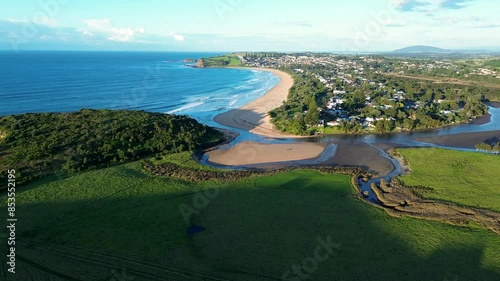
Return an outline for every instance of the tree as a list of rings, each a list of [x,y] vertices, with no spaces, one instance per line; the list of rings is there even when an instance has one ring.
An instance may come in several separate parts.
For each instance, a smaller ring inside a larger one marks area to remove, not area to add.
[[[299,116],[301,117],[296,118],[292,121],[290,126],[289,129],[290,129],[289,132],[293,134],[302,135],[306,132],[306,126],[303,115]]]
[[[315,98],[312,98],[310,103],[308,107],[308,111],[305,117],[305,120],[306,124],[311,125],[317,125],[319,122],[319,113],[318,106],[316,102]]]

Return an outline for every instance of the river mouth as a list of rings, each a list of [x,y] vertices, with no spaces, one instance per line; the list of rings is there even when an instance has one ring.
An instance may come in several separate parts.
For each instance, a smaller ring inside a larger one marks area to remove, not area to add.
[[[327,149],[316,158],[293,161],[278,161],[270,163],[247,165],[219,165],[211,162],[207,153],[202,156],[200,160],[201,164],[218,168],[237,170],[274,169],[297,167],[327,165],[345,167],[360,167],[375,174],[374,178],[366,182],[362,180],[359,182],[360,192],[364,194],[367,201],[378,204],[380,203],[370,187],[372,183],[380,184],[382,178],[388,182],[401,174],[403,169],[398,161],[387,153],[390,148],[411,147],[435,147],[463,151],[478,151],[474,148],[475,144],[485,141],[484,137],[496,136],[500,137],[500,107],[488,106],[490,119],[482,124],[464,124],[442,128],[434,130],[385,134],[351,135],[337,135],[306,138],[282,138],[276,139],[259,136],[244,130],[235,129],[222,126],[226,129],[238,132],[239,136],[230,143],[218,149],[229,149],[242,142],[254,142],[264,144],[289,144],[309,142],[323,144]],[[459,140],[467,137],[467,143],[455,142],[458,146],[448,145],[455,143],[448,140]],[[344,154],[341,161],[333,161],[340,153]],[[365,164],[372,162],[377,163],[370,166]],[[360,149],[364,149],[362,153],[355,153]]]

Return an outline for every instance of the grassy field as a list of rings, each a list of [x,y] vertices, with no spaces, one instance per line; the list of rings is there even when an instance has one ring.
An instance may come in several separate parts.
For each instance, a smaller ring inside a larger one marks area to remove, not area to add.
[[[500,211],[500,187],[499,189],[500,175],[498,172],[500,165],[500,157],[492,155],[488,155],[477,153],[468,153],[450,150],[438,149],[398,149],[398,152],[410,163],[411,173],[400,178],[409,186],[422,186],[431,188],[429,189],[418,189],[417,192],[425,198],[437,199],[457,203],[461,205],[490,209],[496,211]]]
[[[500,59],[492,59],[494,60],[489,60],[485,62],[484,61],[484,66],[493,68],[494,69],[500,69]]]
[[[233,54],[228,54],[230,55],[225,55],[209,58],[207,58],[203,59],[205,67],[242,67],[243,65],[241,61],[237,56]]]
[[[139,161],[110,168],[78,174],[66,179],[37,181],[17,191],[18,239],[23,243],[18,245],[18,270],[31,269],[42,279],[22,279],[22,273],[15,280],[48,280],[49,271],[77,278],[72,280],[110,280],[114,273],[110,270],[125,269],[126,275],[139,280],[153,280],[152,276],[169,280],[303,280],[292,273],[281,279],[296,264],[305,280],[497,280],[500,276],[500,236],[476,226],[458,227],[443,223],[406,218],[395,218],[357,198],[349,176],[339,175],[325,175],[315,171],[297,171],[227,183],[205,182],[196,184],[169,178],[156,178],[143,173]],[[326,260],[313,262],[316,247],[323,245],[321,241],[328,241],[336,245],[329,253],[323,249],[319,253],[327,256]],[[162,161],[170,161],[190,167],[196,167],[187,154],[170,156]],[[190,235],[187,230],[193,225],[202,226],[204,231]],[[178,274],[204,275],[206,279],[189,279]],[[70,247],[58,250],[64,254],[50,254],[47,249],[54,251],[60,247]],[[98,261],[91,262],[96,253],[105,253]],[[0,207],[5,210],[5,194]]]

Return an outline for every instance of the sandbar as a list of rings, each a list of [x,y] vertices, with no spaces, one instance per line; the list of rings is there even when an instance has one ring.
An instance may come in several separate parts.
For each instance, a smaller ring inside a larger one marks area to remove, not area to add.
[[[301,160],[312,159],[319,157],[324,152],[325,148],[323,145],[314,143],[273,144],[265,144],[245,141],[237,144],[229,149],[220,149],[212,151],[208,153],[209,156],[208,161],[217,165],[232,166],[246,166],[273,163],[285,162]]]

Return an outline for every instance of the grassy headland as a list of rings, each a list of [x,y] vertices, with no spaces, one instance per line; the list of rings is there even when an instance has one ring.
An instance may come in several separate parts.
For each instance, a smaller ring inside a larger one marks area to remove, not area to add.
[[[201,59],[202,65],[204,67],[243,67],[244,65],[240,59],[237,54],[226,54],[228,55],[223,55],[215,57]]]

